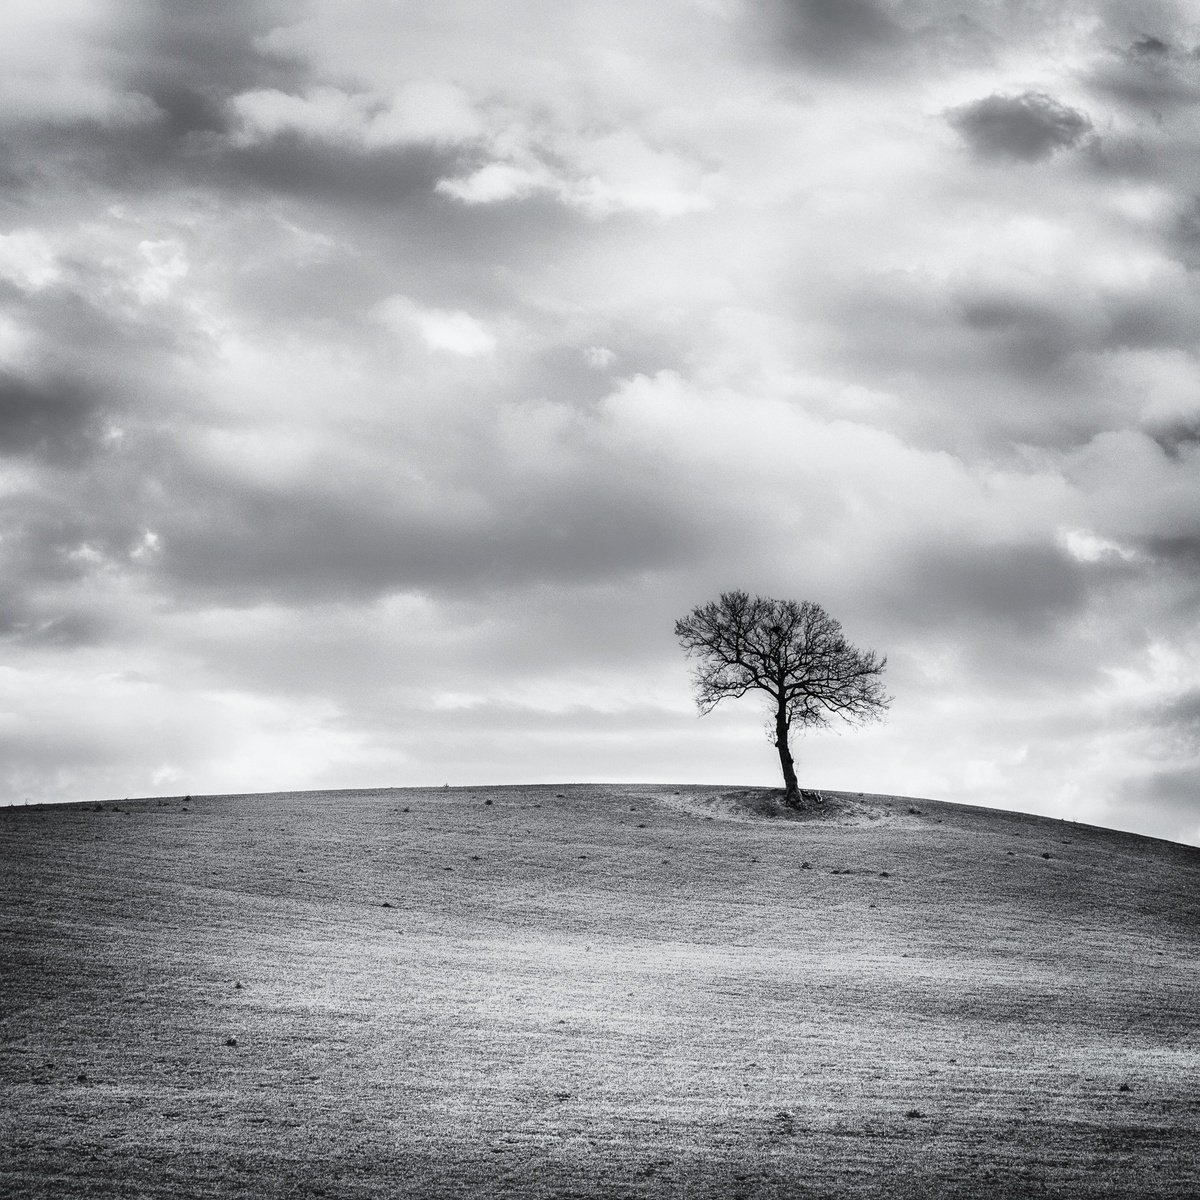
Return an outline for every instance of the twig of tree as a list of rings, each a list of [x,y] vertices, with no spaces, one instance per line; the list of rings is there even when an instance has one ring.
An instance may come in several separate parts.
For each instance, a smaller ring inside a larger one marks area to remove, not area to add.
[[[798,805],[801,799],[789,743],[790,729],[826,726],[835,718],[857,725],[882,719],[891,701],[881,682],[887,658],[849,644],[839,623],[814,601],[782,601],[735,591],[723,593],[718,600],[698,607],[675,623],[675,634],[686,653],[695,660],[693,676],[697,706],[702,715],[711,712],[721,700],[740,698],[756,690],[769,695],[773,710],[773,741],[778,750],[788,803]]]

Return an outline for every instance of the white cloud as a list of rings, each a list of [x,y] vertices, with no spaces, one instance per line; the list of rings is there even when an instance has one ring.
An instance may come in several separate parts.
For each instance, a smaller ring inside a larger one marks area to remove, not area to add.
[[[239,142],[247,144],[285,132],[294,132],[313,137],[338,139],[359,136],[365,128],[367,103],[365,97],[351,95],[337,88],[327,86],[315,88],[303,96],[289,94],[276,89],[260,89],[240,94],[230,102],[241,123]]]
[[[1092,563],[1102,562],[1109,558],[1128,562],[1138,558],[1137,552],[1087,530],[1071,529],[1064,529],[1059,532],[1061,540],[1068,553],[1081,562]]]
[[[0,234],[0,276],[24,288],[36,290],[46,287],[58,281],[62,274],[57,254],[49,239],[38,231],[31,229],[20,229],[8,234]]]
[[[497,338],[484,322],[464,311],[422,307],[405,296],[397,295],[380,302],[374,310],[377,319],[390,328],[401,332],[415,330],[428,348],[470,358],[489,354],[497,348]]]
[[[364,130],[363,137],[367,145],[387,145],[409,143],[453,144],[470,142],[484,133],[484,122],[465,90],[449,81],[434,79],[420,79],[406,82],[382,109],[374,113]]]

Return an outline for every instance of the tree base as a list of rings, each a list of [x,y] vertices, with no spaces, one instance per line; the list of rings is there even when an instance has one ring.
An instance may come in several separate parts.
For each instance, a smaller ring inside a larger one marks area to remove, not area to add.
[[[824,806],[825,801],[824,795],[820,791],[797,788],[784,792],[784,802],[787,807],[800,811],[807,811]]]

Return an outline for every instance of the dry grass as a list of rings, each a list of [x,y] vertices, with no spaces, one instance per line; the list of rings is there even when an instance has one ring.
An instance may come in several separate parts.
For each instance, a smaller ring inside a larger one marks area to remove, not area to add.
[[[3,907],[0,1192],[11,1197],[339,1197],[1196,1196],[1200,1169],[1198,930],[1200,926],[1200,852],[1182,846],[1024,816],[892,798],[833,795],[811,814],[786,814],[767,793],[746,790],[583,786],[271,795],[0,811],[0,895]]]

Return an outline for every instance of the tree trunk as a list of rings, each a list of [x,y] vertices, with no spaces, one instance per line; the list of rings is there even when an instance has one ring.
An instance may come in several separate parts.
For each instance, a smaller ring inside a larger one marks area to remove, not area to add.
[[[800,794],[794,768],[794,763],[788,744],[788,723],[785,710],[781,703],[776,715],[776,729],[775,744],[778,750],[785,787],[785,803],[797,807],[800,802]]]

